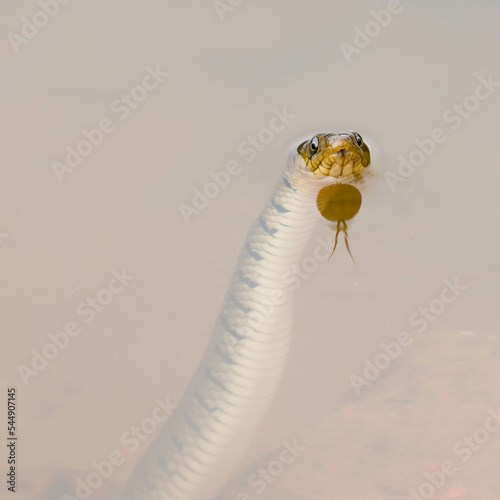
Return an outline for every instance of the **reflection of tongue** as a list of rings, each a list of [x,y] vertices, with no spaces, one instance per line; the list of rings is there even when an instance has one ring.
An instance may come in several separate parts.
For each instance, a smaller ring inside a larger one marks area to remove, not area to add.
[[[360,208],[362,199],[361,194],[358,189],[351,185],[347,184],[335,184],[322,188],[319,192],[316,200],[318,209],[323,217],[328,220],[337,222],[335,241],[331,256],[337,248],[338,236],[341,231],[344,233],[345,243],[350,256],[354,260],[349,247],[346,221],[352,219],[358,212]]]

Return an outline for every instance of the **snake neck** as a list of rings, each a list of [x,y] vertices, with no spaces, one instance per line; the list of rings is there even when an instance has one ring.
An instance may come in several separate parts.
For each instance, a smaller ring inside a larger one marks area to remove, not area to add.
[[[265,415],[273,399],[284,368],[290,342],[292,315],[292,291],[284,276],[299,262],[319,214],[316,205],[316,195],[325,182],[304,169],[296,156],[291,156],[273,194],[248,234],[205,355],[178,408],[139,463],[129,484],[128,498],[135,500],[208,500],[215,497],[235,471],[253,434]]]

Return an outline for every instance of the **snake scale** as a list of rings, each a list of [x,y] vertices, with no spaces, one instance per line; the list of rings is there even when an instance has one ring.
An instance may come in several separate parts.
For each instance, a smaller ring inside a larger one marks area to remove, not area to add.
[[[335,183],[349,182],[359,176],[370,163],[370,152],[360,135],[352,130],[346,132],[317,134],[294,149],[270,199],[248,234],[204,357],[177,409],[138,464],[126,488],[123,499],[131,500],[212,500],[236,470],[246,448],[272,402],[286,362],[292,329],[292,292],[282,278],[294,265],[298,264],[320,214],[316,206],[316,196],[322,187]]]

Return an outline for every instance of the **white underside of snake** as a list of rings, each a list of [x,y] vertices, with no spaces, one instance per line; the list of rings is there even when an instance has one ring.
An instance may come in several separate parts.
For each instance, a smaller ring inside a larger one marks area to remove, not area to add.
[[[320,213],[316,206],[316,196],[321,188],[333,183],[348,182],[358,177],[369,163],[369,150],[357,132],[346,132],[316,135],[293,151],[270,199],[248,234],[205,355],[177,409],[139,463],[122,497],[130,500],[209,500],[215,497],[235,471],[254,433],[270,406],[281,378],[287,357],[292,329],[292,294],[282,277],[299,261]]]

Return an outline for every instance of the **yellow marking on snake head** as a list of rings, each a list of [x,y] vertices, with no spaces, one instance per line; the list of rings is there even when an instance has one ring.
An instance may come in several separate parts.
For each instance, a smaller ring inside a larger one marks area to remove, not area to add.
[[[358,133],[353,131],[346,131],[337,133],[321,133],[316,135],[309,140],[304,142],[297,148],[297,152],[301,155],[309,169],[317,175],[326,177],[330,176],[335,178],[342,179],[348,178],[352,176],[358,176],[370,164],[370,152],[368,147]]]

